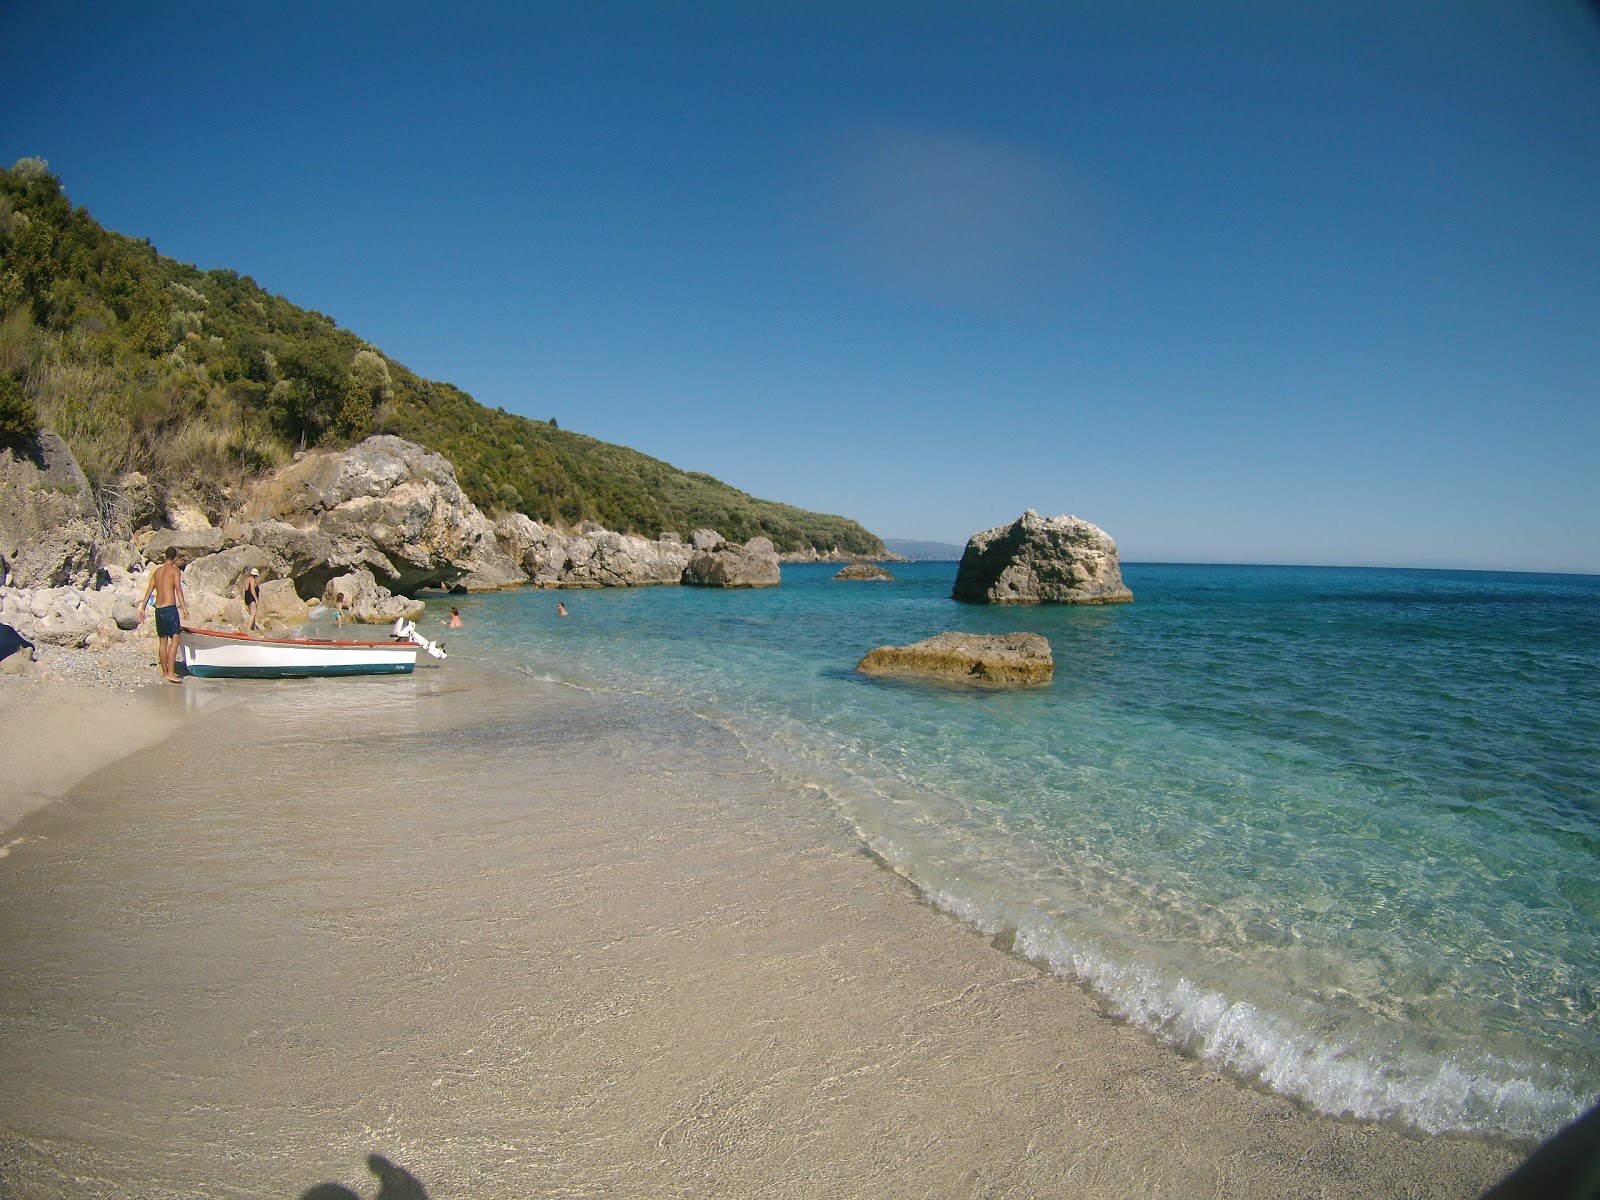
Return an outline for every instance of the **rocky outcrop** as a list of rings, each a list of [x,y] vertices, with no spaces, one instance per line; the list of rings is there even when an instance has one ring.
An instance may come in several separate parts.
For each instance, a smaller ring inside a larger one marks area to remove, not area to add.
[[[368,568],[377,583],[394,593],[429,586],[447,586],[471,572],[490,554],[496,551],[493,526],[462,493],[449,461],[395,436],[374,436],[343,452],[312,452],[257,485],[244,506],[243,518],[250,522],[277,521],[303,531],[313,529],[331,540],[330,564],[336,568]]]
[[[601,529],[572,539],[567,543],[560,583],[566,587],[648,586],[680,583],[690,555],[680,542],[649,541],[643,538]]]
[[[702,531],[695,531],[696,551],[683,569],[681,581],[684,585],[705,587],[746,588],[777,586],[781,581],[780,569],[777,555],[770,540],[764,537],[756,537],[739,547],[720,540],[710,546],[700,549]]]
[[[878,563],[850,562],[832,577],[836,580],[878,581],[892,581],[894,576]]]
[[[502,551],[519,566],[523,580],[541,587],[637,587],[679,583],[690,554],[676,533],[665,533],[653,541],[637,536],[610,531],[590,522],[583,523],[576,534],[563,534],[519,514],[503,519],[496,527],[496,539]]]
[[[907,647],[884,646],[871,651],[858,662],[857,671],[874,676],[916,676],[951,682],[992,686],[1037,686],[1049,683],[1053,677],[1053,659],[1047,639],[1029,632],[992,635],[946,632]]]
[[[1122,580],[1117,548],[1113,540],[1095,525],[1072,516],[1043,517],[1029,509],[1016,522],[971,535],[961,560],[952,593],[954,599],[976,603],[1037,603],[1100,604],[1132,601],[1133,596]]]
[[[39,433],[35,456],[20,456],[9,450],[0,450],[0,585],[31,589],[87,585],[101,565],[99,551],[101,534],[91,488],[63,440],[49,431]]]
[[[798,550],[783,552],[779,554],[780,563],[804,563],[815,562],[848,563],[853,560],[853,556],[836,546],[827,551],[820,551],[813,547],[808,547]]]

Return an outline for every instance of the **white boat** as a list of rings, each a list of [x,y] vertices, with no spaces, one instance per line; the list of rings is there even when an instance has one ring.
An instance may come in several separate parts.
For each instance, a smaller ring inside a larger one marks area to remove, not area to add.
[[[179,661],[187,672],[198,677],[263,677],[267,678],[412,673],[419,649],[437,650],[437,657],[445,657],[442,648],[412,640],[372,641],[336,641],[272,637],[210,629],[183,627],[179,640]]]

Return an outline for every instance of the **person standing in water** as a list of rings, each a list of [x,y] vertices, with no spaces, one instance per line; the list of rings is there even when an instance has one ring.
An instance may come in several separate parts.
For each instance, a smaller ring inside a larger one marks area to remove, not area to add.
[[[182,584],[182,573],[176,562],[177,552],[175,547],[167,547],[163,563],[152,572],[139,608],[139,619],[142,624],[146,609],[154,595],[160,666],[164,680],[175,683],[183,682],[176,672],[175,663],[179,636],[182,630],[182,617],[186,617],[188,610]]]
[[[568,612],[563,602],[558,602],[558,616],[563,617],[568,616]]]
[[[449,611],[449,618],[447,623],[450,628],[461,628],[463,623],[458,609],[453,605]]]

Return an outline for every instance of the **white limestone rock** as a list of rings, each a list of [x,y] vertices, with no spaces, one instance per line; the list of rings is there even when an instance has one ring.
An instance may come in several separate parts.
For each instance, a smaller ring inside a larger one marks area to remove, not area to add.
[[[976,533],[968,540],[951,595],[957,600],[975,603],[1033,603],[1100,604],[1130,602],[1134,596],[1122,581],[1118,552],[1114,541],[1096,526],[1073,516],[1042,517],[1030,508],[1014,523]]]

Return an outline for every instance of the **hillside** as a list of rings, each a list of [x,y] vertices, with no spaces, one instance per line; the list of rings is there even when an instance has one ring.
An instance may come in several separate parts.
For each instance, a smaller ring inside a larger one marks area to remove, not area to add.
[[[396,433],[446,456],[472,501],[490,515],[518,511],[542,522],[568,526],[584,520],[648,536],[709,526],[736,542],[764,534],[782,551],[838,548],[859,555],[882,553],[882,541],[854,521],[752,497],[701,473],[686,472],[635,451],[478,403],[449,383],[425,380],[323,314],[300,308],[231,270],[202,271],[159,254],[150,243],[105,230],[82,207],[74,209],[43,161],[27,158],[0,173],[0,445],[25,445],[39,426],[64,436],[97,493],[132,470],[147,475],[160,493],[182,492],[220,515],[233,489],[307,446],[345,446],[373,433]]]

